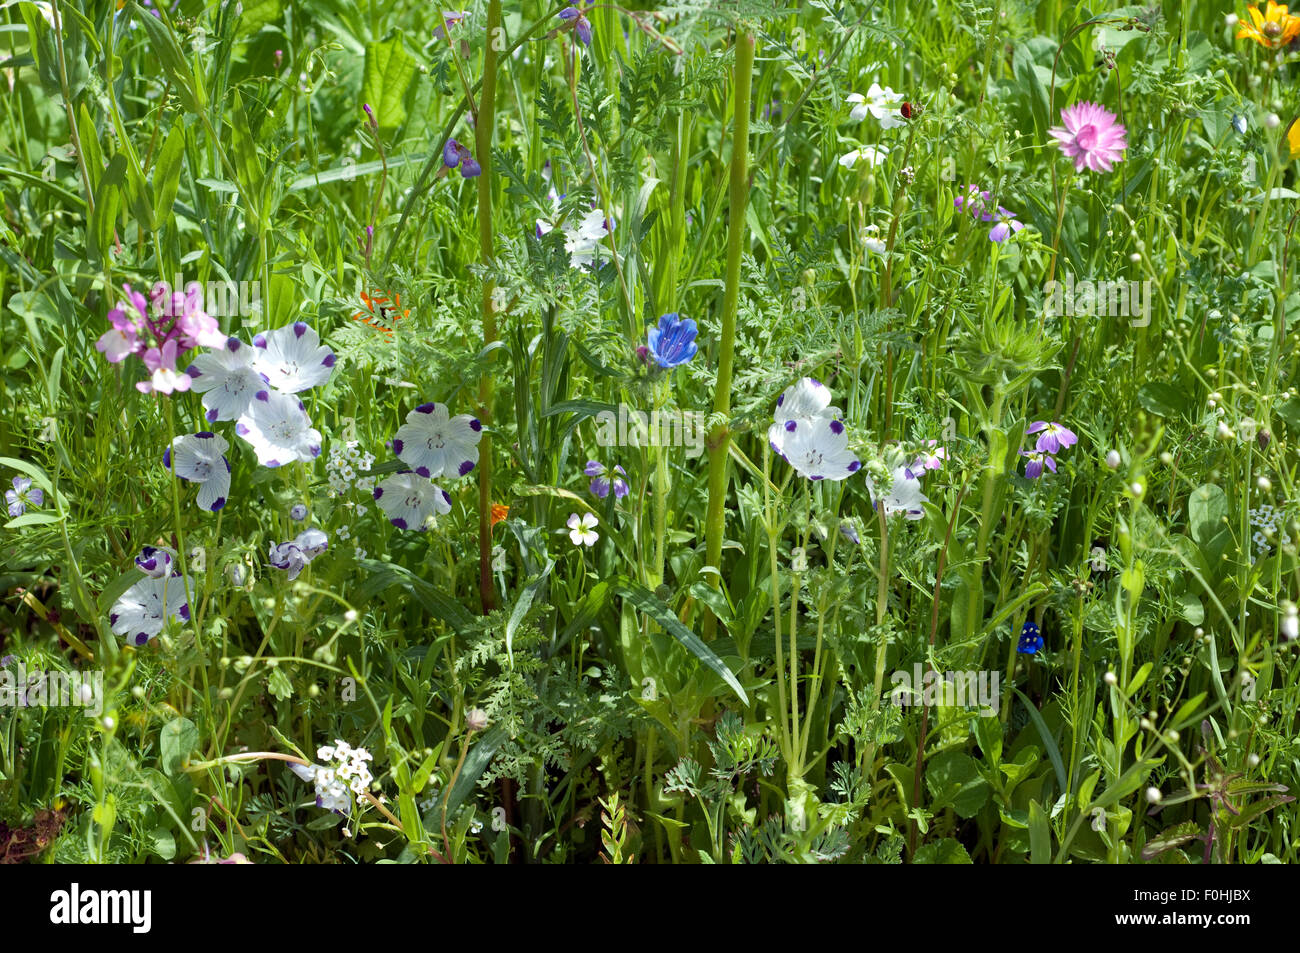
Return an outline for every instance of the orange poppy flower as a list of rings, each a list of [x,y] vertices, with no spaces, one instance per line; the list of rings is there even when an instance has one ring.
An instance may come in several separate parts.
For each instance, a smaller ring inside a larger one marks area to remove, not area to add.
[[[1278,49],[1288,44],[1300,35],[1300,17],[1289,14],[1287,6],[1268,0],[1266,11],[1262,16],[1258,7],[1248,7],[1251,23],[1241,22],[1236,38],[1249,38],[1269,49]]]
[[[493,527],[498,523],[506,519],[509,513],[509,506],[504,504],[494,503],[491,507],[491,511],[490,520]]]

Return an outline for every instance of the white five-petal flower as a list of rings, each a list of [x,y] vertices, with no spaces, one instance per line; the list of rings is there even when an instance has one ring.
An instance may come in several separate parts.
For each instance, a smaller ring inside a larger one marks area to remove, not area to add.
[[[846,101],[855,104],[850,114],[850,120],[861,121],[869,114],[879,121],[882,129],[896,128],[905,125],[905,121],[901,114],[901,107],[904,100],[902,94],[896,93],[889,87],[880,87],[878,83],[873,82],[865,98],[862,94],[854,93],[846,97]]]
[[[775,452],[783,454],[786,438],[797,430],[799,424],[810,424],[818,418],[836,419],[842,416],[840,408],[830,406],[831,392],[826,386],[812,378],[805,377],[788,387],[777,400],[777,406],[773,416],[774,422],[769,429],[769,440]]]
[[[451,499],[447,492],[430,482],[428,478],[406,470],[391,476],[380,482],[374,489],[374,498],[391,523],[399,529],[422,529],[431,516],[447,514],[451,508]]]
[[[252,445],[261,466],[276,467],[298,460],[309,462],[321,453],[321,434],[312,427],[301,400],[276,390],[258,392],[245,413],[237,419],[236,434]]]
[[[907,466],[899,466],[892,472],[892,483],[888,492],[881,497],[869,475],[865,479],[873,501],[882,504],[887,517],[902,512],[910,521],[922,518],[924,514],[923,503],[928,502],[928,498],[922,493],[920,481]]]
[[[792,420],[787,422],[780,454],[804,477],[813,480],[842,480],[856,472],[861,466],[860,462],[848,447],[848,434],[841,420],[825,417],[815,417],[811,421],[801,422]]]
[[[472,416],[464,414],[451,417],[446,406],[438,403],[424,403],[407,415],[407,423],[400,427],[394,437],[393,450],[402,461],[412,467],[419,476],[430,478],[445,476],[459,477],[468,474],[479,460],[477,445],[482,438],[480,421]]]
[[[854,168],[860,160],[865,160],[873,167],[879,166],[885,161],[889,150],[883,146],[865,146],[852,150],[840,157],[838,161],[840,165],[846,168]]]
[[[318,333],[304,322],[299,321],[291,325],[256,335],[253,341],[254,351],[253,366],[274,388],[287,393],[297,393],[324,383],[330,377],[336,358],[328,347],[321,345]]]
[[[203,509],[213,511],[221,509],[226,504],[231,478],[231,468],[224,454],[230,448],[225,438],[211,432],[204,431],[191,435],[177,436],[164,454],[164,465],[180,478],[200,484],[196,503]]]
[[[122,594],[115,603],[110,613],[110,623],[113,633],[127,636],[132,645],[142,646],[160,634],[169,618],[177,618],[185,622],[189,622],[190,614],[186,591],[188,579],[175,575],[157,577],[146,575]]]
[[[267,389],[266,379],[253,367],[254,350],[236,338],[228,337],[222,347],[196,356],[185,372],[192,378],[191,390],[203,394],[202,402],[206,410],[205,417],[209,422],[235,420],[246,412],[257,393]]]

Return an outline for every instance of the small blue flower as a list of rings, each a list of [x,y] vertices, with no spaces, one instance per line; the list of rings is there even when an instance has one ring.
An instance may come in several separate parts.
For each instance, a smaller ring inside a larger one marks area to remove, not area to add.
[[[1037,624],[1028,620],[1023,625],[1017,648],[1017,653],[1034,655],[1044,647],[1044,642]]]
[[[658,327],[648,329],[648,354],[654,358],[659,367],[667,369],[679,366],[689,361],[699,351],[695,342],[698,332],[697,324],[691,319],[681,319],[677,313],[669,313],[660,317]]]
[[[302,503],[297,503],[292,506],[290,510],[290,518],[295,521],[301,521],[306,518],[308,511],[307,506]]]

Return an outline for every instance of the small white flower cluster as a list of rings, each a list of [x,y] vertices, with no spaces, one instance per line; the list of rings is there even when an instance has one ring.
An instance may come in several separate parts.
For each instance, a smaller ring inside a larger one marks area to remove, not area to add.
[[[1265,503],[1248,511],[1251,526],[1256,527],[1257,531],[1253,534],[1252,539],[1256,546],[1258,556],[1262,556],[1271,549],[1269,538],[1279,538],[1283,546],[1290,545],[1292,541],[1290,535],[1280,531],[1283,513],[1271,504]]]
[[[329,451],[326,464],[331,496],[341,496],[354,489],[367,493],[372,493],[375,481],[374,477],[359,477],[358,473],[365,473],[369,471],[374,462],[374,455],[366,451],[361,451],[357,440],[349,440],[343,445],[334,444]]]
[[[372,755],[364,748],[353,749],[341,739],[336,739],[334,746],[321,746],[317,752],[317,758],[323,764],[302,765],[290,764],[291,770],[302,779],[314,783],[317,807],[345,814],[351,809],[351,794],[362,795],[368,791],[374,778],[365,762],[372,761]]]

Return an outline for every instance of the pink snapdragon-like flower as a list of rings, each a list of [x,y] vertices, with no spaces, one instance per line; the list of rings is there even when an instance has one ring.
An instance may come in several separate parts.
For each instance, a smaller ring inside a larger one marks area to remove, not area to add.
[[[1048,133],[1056,139],[1062,152],[1073,160],[1077,172],[1087,168],[1094,171],[1109,172],[1115,163],[1123,159],[1123,152],[1127,147],[1126,130],[1114,114],[1098,104],[1084,101],[1063,109],[1061,115],[1064,126],[1051,128]]]
[[[137,388],[142,394],[154,392],[168,394],[178,391],[186,391],[190,389],[191,379],[188,374],[176,369],[178,345],[176,339],[169,339],[161,348],[153,347],[144,352],[142,359],[151,374],[150,380],[136,383]]]

